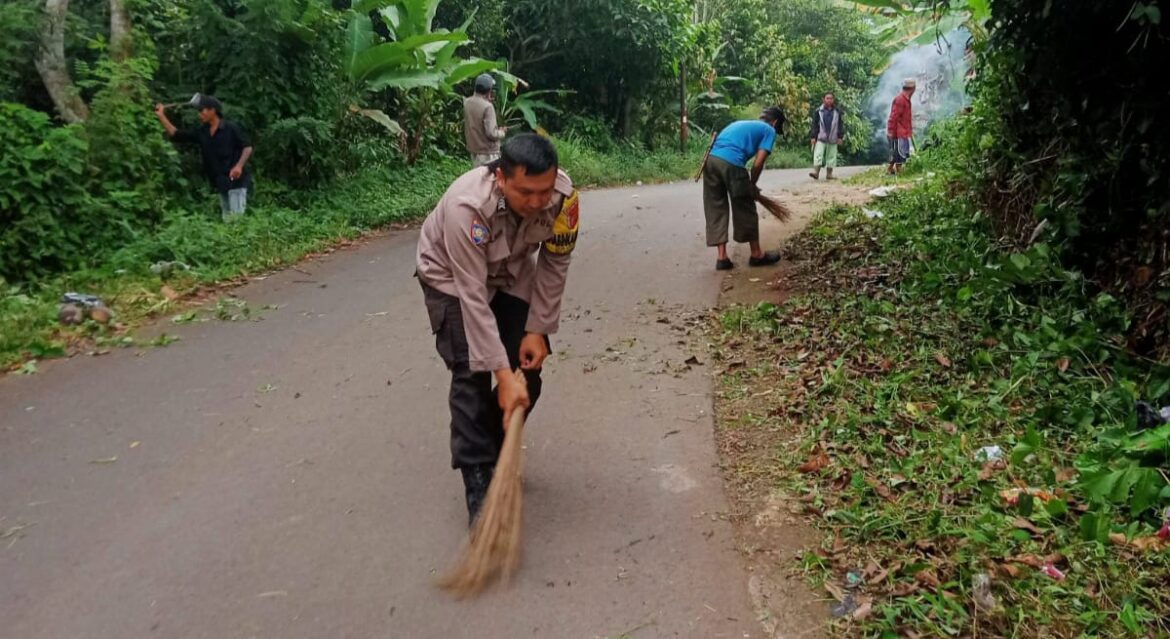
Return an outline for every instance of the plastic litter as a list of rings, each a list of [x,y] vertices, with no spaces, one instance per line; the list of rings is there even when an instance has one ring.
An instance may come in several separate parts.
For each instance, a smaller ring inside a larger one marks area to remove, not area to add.
[[[866,603],[859,594],[865,583],[865,579],[862,571],[858,569],[851,569],[844,575],[844,589],[834,584],[830,585],[826,584],[826,588],[837,600],[830,606],[830,612],[833,618],[843,618],[853,616]]]
[[[861,588],[864,584],[864,578],[860,570],[850,570],[846,575],[846,588],[853,590]]]
[[[73,304],[63,304],[59,306],[58,315],[58,319],[61,324],[69,326],[81,325],[85,320],[85,309],[79,305]]]
[[[58,310],[58,321],[65,325],[78,325],[84,322],[87,316],[101,324],[109,323],[112,319],[113,315],[105,305],[103,300],[98,296],[73,292],[67,292],[61,298]]]
[[[1042,566],[1041,571],[1042,572],[1051,578],[1057,581],[1062,581],[1066,579],[1066,574],[1051,563],[1047,563]]]
[[[879,219],[884,218],[884,213],[879,210],[867,208],[863,208],[862,211],[865,216],[869,219]]]
[[[1001,447],[997,445],[990,446],[986,446],[978,450],[975,455],[975,460],[982,462],[990,462],[1002,460],[1004,456],[1004,453]]]
[[[853,593],[848,593],[842,601],[835,602],[831,605],[830,610],[831,616],[838,619],[850,616],[857,610],[860,604]]]
[[[972,598],[977,609],[986,612],[993,610],[999,605],[991,589],[991,578],[985,573],[978,573],[972,577]]]
[[[154,275],[164,276],[176,271],[189,271],[190,267],[186,263],[175,261],[162,261],[152,264],[149,268]]]
[[[884,198],[890,196],[896,189],[896,187],[890,186],[882,186],[871,190],[867,193],[876,198]]]
[[[1170,422],[1170,406],[1165,406],[1157,409],[1150,403],[1143,401],[1137,401],[1135,404],[1135,410],[1138,420],[1138,428],[1143,430],[1157,427]]]
[[[66,292],[59,301],[63,304],[75,304],[89,308],[101,306],[105,306],[103,300],[98,296],[73,292]]]

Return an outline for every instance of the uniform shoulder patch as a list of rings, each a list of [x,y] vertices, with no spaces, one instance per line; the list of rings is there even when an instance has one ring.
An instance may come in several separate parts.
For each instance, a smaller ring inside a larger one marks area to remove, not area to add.
[[[561,210],[555,219],[553,225],[553,236],[543,244],[545,249],[552,253],[563,255],[571,253],[574,249],[578,237],[579,227],[579,216],[580,200],[578,191],[574,190],[562,202]]]
[[[472,224],[470,230],[470,237],[474,245],[481,246],[487,243],[490,237],[490,229],[478,219],[475,219]]]

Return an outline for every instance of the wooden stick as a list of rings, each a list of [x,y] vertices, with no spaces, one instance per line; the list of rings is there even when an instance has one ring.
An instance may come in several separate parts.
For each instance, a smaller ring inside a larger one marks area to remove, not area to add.
[[[700,167],[694,179],[695,182],[699,181],[703,174],[717,136],[717,132],[712,132],[711,140],[706,150]]]

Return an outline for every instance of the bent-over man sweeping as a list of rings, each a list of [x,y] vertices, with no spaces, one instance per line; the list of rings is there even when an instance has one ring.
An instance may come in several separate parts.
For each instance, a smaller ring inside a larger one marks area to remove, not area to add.
[[[501,158],[464,174],[453,183],[423,225],[417,252],[417,270],[438,352],[452,374],[449,394],[452,466],[462,472],[470,522],[474,522],[485,497],[503,443],[505,417],[515,410],[531,410],[541,392],[541,369],[550,347],[548,336],[557,330],[570,260],[578,235],[579,198],[568,175],[559,169],[556,151],[550,141],[532,133],[512,138],[501,148]],[[527,384],[512,371],[522,369]]]
[[[734,266],[727,252],[729,220],[734,230],[734,240],[739,243],[749,243],[750,251],[749,266],[766,266],[779,262],[781,258],[777,251],[764,251],[760,245],[758,220],[755,203],[759,191],[757,183],[777,137],[783,130],[786,118],[780,107],[768,107],[757,121],[746,120],[733,122],[720,131],[714,139],[701,172],[703,179],[703,198],[707,245],[717,249],[716,270],[731,270]],[[753,164],[750,172],[744,167],[750,159]]]

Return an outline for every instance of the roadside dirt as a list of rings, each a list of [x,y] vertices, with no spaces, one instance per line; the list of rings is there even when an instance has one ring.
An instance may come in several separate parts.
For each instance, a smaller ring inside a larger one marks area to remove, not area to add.
[[[822,591],[815,593],[803,576],[802,557],[819,549],[822,537],[805,518],[805,504],[777,485],[777,452],[797,445],[802,433],[780,431],[768,426],[769,418],[784,413],[787,398],[804,390],[802,379],[780,379],[773,375],[739,375],[770,358],[781,345],[735,337],[714,345],[722,357],[714,366],[716,436],[737,544],[751,572],[749,587],[753,605],[768,637],[785,639],[827,636],[832,599]],[[760,221],[764,248],[779,247],[785,259],[774,269],[737,268],[724,278],[719,304],[720,312],[737,304],[750,306],[763,302],[779,303],[795,291],[790,276],[801,264],[789,261],[785,245],[802,231],[816,214],[835,204],[856,205],[869,202],[868,186],[810,181],[806,183],[767,192],[789,205],[795,216],[787,225],[770,218]],[[748,255],[745,246],[732,255],[737,264],[746,264]],[[717,335],[720,331],[717,317],[711,322]]]
[[[761,221],[761,241],[766,250],[779,246],[784,259],[777,268],[769,269],[753,269],[746,266],[749,255],[746,245],[735,249],[731,254],[738,268],[728,273],[723,283],[720,305],[743,304],[755,304],[762,301],[775,302],[784,295],[784,282],[793,265],[788,260],[783,245],[791,238],[800,233],[816,214],[835,204],[856,205],[868,202],[871,198],[867,192],[873,187],[844,183],[840,180],[815,182],[808,178],[806,183],[775,189],[765,189],[765,194],[776,198],[790,207],[794,214],[792,221],[783,224],[765,214]]]

